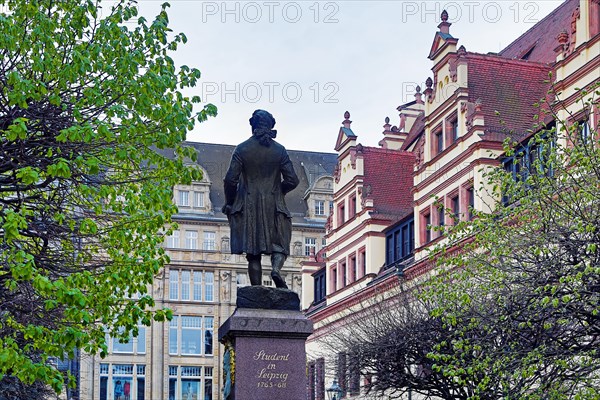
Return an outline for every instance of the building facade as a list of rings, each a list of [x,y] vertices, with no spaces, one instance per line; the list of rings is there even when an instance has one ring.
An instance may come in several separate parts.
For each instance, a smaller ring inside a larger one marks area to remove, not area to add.
[[[163,323],[153,322],[151,327],[140,326],[138,336],[125,343],[109,338],[108,357],[81,355],[81,400],[214,400],[222,398],[221,387],[222,350],[216,338],[218,328],[235,310],[237,288],[249,285],[245,255],[231,255],[229,249],[230,234],[227,219],[220,209],[224,204],[223,179],[227,171],[234,146],[199,143],[187,143],[197,150],[198,166],[202,169],[203,177],[201,181],[175,187],[173,195],[179,211],[174,220],[178,225],[171,235],[165,238],[165,246],[171,261],[156,278],[152,292],[157,308],[170,308],[173,312],[173,320]],[[293,229],[290,253],[283,270],[288,288],[302,294],[302,261],[313,259],[323,245],[324,228],[333,194],[333,171],[336,164],[335,154],[298,151],[287,151],[300,181],[300,185],[286,196],[286,202],[292,214]],[[270,263],[265,256],[263,263],[263,285],[273,286],[270,275]]]
[[[313,281],[313,302],[306,312],[315,325],[315,332],[308,340],[309,400],[324,400],[326,388],[335,380],[343,391],[343,399],[365,398],[363,377],[353,368],[352,349],[332,353],[330,343],[338,332],[362,314],[368,319],[369,305],[393,296],[402,276],[403,281],[415,284],[427,278],[434,265],[428,256],[431,247],[445,242],[444,227],[455,222],[472,218],[472,210],[487,211],[502,198],[497,193],[484,187],[486,169],[503,167],[517,175],[527,170],[529,151],[514,157],[504,157],[502,143],[509,133],[520,138],[525,149],[529,137],[544,123],[551,126],[554,119],[580,124],[582,135],[599,129],[600,115],[598,102],[584,110],[578,98],[582,91],[588,89],[587,100],[595,95],[589,89],[600,80],[600,0],[567,0],[499,53],[481,54],[467,51],[452,34],[447,12],[443,12],[429,52],[432,74],[426,78],[426,89],[417,88],[414,101],[398,107],[400,120],[397,127],[391,127],[387,118],[380,147],[370,151],[397,153],[395,161],[380,157],[376,170],[390,175],[383,179],[386,189],[395,192],[389,211],[393,218],[381,219],[373,209],[349,221],[348,216],[378,205],[374,198],[370,204],[369,194],[375,195],[376,187],[366,185],[368,170],[362,169],[367,147],[356,143],[357,136],[349,128],[348,118],[343,122],[336,147],[338,154],[332,219],[328,220],[326,257],[311,266]],[[543,114],[539,122],[534,118],[541,110],[533,105],[543,99],[550,105],[560,106],[556,115]],[[354,254],[360,255],[360,248],[370,255],[364,274],[354,272]],[[395,171],[393,164],[400,165],[411,156],[410,178]],[[360,207],[354,210],[353,192],[361,193]]]

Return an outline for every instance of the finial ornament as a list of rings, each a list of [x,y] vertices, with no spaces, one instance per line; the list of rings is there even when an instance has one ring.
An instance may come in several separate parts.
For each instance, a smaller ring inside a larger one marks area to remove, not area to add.
[[[434,81],[430,78],[432,77],[428,77],[425,83],[427,88],[432,88],[433,82]]]
[[[347,111],[344,113],[344,117],[345,119],[349,119],[350,117],[350,115],[349,111]]]
[[[389,124],[390,118],[388,117],[385,118],[385,123],[388,124]]]
[[[447,22],[448,18],[448,12],[445,10],[443,10],[441,14],[441,19],[443,22]]]
[[[421,93],[421,87],[418,85],[417,84],[415,91],[416,89],[416,93]]]

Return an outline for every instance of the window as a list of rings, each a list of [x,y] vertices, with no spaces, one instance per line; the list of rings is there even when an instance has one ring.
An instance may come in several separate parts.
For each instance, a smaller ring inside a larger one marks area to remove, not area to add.
[[[423,214],[423,218],[422,220],[423,224],[424,238],[424,242],[427,243],[431,241],[431,215],[428,211],[427,213]]]
[[[343,393],[347,393],[347,359],[345,353],[338,353],[336,370],[338,383]]]
[[[346,286],[348,282],[347,277],[347,271],[346,262],[344,261],[340,263],[341,281],[340,283],[341,287],[345,287]]]
[[[321,200],[316,200],[315,203],[315,215],[318,216],[324,216],[325,214],[325,201]]]
[[[205,232],[204,231],[204,235],[203,250],[212,251],[216,250],[216,233],[214,232],[207,232],[209,231]]]
[[[390,265],[394,263],[405,259],[412,255],[414,248],[414,220],[411,216],[399,225],[393,228],[393,230],[387,232],[386,237],[386,265]]]
[[[137,337],[133,337],[133,332],[129,335],[129,339],[125,342],[121,342],[120,338],[114,337],[112,339],[112,353],[137,354],[145,354],[146,350],[146,327],[143,325],[138,325],[138,332]]]
[[[355,194],[354,194],[350,197],[349,212],[349,219],[354,217],[356,215],[357,203],[357,199]]]
[[[178,200],[178,205],[181,206],[189,206],[189,191],[185,190],[179,190],[178,195],[179,193]]]
[[[454,118],[450,120],[449,126],[450,130],[450,136],[453,143],[457,141],[458,139],[459,134],[458,123],[458,119],[459,118],[455,117]]]
[[[214,273],[212,272],[205,272],[205,301],[210,302],[214,301]]]
[[[309,237],[305,237],[305,248],[304,255],[307,256],[314,256],[316,252],[316,238]]]
[[[181,300],[190,300],[190,278],[191,274],[189,270],[184,270],[182,271],[181,272]]]
[[[324,361],[323,357],[318,359],[309,362],[308,374],[309,397],[307,398],[310,400],[325,400],[325,390]]]
[[[213,354],[213,338],[214,322],[214,318],[208,316],[204,318],[204,330],[203,334],[204,340],[204,354]]]
[[[193,275],[193,297],[192,297],[194,301],[202,301],[202,277],[203,275],[201,271],[195,271]]]
[[[205,207],[204,196],[205,196],[204,192],[195,192],[194,200],[194,206],[197,208],[203,208]]]
[[[454,223],[457,223],[460,219],[460,203],[458,194],[454,195],[450,198],[450,209],[453,217]]]
[[[332,292],[335,292],[337,289],[337,267],[333,267],[331,270],[331,282]]]
[[[266,275],[263,275],[262,280],[262,285],[266,287],[273,287],[274,285],[274,284],[270,276]]]
[[[189,366],[174,366],[172,365],[168,367],[169,378],[168,397],[169,400],[187,400],[189,399],[198,400],[202,399],[207,400],[211,400],[213,396],[213,367]]]
[[[359,268],[361,273],[361,277],[366,275],[367,272],[365,271],[367,270],[366,265],[366,249],[362,249],[360,250],[359,251]]]
[[[213,341],[214,319],[212,316],[174,316],[169,323],[169,354],[174,355],[213,355]]]
[[[196,231],[185,231],[185,248],[194,250],[198,249],[198,232]]]
[[[438,226],[443,227],[445,224],[445,210],[443,206],[439,206],[438,209]],[[440,235],[441,233],[443,231],[440,231]]]
[[[139,364],[116,364],[102,363],[100,366],[100,393],[99,400],[114,400],[118,399],[137,400],[145,400],[145,365]]]
[[[167,237],[167,247],[170,248],[179,248],[180,246],[180,232],[176,230],[177,231],[173,231],[173,233]]]
[[[214,301],[214,273],[207,271],[170,269],[169,274],[169,299],[175,301],[181,300],[184,301],[203,301],[210,302]],[[204,298],[202,297],[204,291]]]
[[[246,273],[242,273],[238,272],[236,278],[236,283],[238,288],[248,286],[248,276]]]
[[[338,218],[337,216],[338,221],[338,225],[341,225],[345,223],[345,203],[343,200],[338,206]]]
[[[170,270],[169,275],[169,299],[172,300],[178,300],[179,298],[179,271],[175,270]]]
[[[325,259],[327,255],[326,250],[326,239],[324,238],[322,238],[321,253],[322,259]]]
[[[589,121],[585,120],[578,122],[578,137],[577,139],[583,144],[588,144],[592,142],[592,138],[590,126]]]
[[[470,221],[473,217],[473,212],[475,205],[475,192],[473,187],[470,187],[466,190],[468,202],[468,217]]]
[[[314,304],[320,303],[325,300],[326,296],[326,283],[325,279],[326,279],[325,269],[323,268],[317,272],[313,275],[314,279]]]
[[[348,380],[349,380],[348,384],[349,394],[353,396],[360,394],[360,361],[356,353],[350,353],[348,356],[349,360],[348,365]]]
[[[351,281],[355,281],[358,279],[357,262],[356,257],[357,256],[353,255],[349,257],[350,279]]]
[[[435,141],[435,151],[436,151],[435,155],[442,153],[444,148],[443,139],[443,135],[441,129],[440,131],[436,132],[434,137]]]
[[[513,156],[507,157],[502,160],[504,170],[512,175],[513,179],[517,182],[524,182],[531,175],[544,176],[552,176],[553,172],[552,165],[550,164],[551,154],[555,147],[554,138],[540,137],[533,137],[525,144],[516,149]],[[582,124],[584,131],[580,131],[580,135],[584,135],[584,141],[589,140],[589,132],[585,133],[585,128]],[[504,195],[503,200],[505,204],[510,200]]]

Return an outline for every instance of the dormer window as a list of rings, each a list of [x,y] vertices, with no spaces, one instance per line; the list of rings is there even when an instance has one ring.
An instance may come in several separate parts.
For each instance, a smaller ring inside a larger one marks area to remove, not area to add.
[[[189,191],[185,190],[179,190],[178,202],[177,205],[182,206],[189,206]]]
[[[325,216],[325,201],[321,200],[316,200],[315,203],[315,215],[318,216]]]
[[[194,203],[194,207],[199,208],[203,208],[205,207],[205,203],[204,199],[205,195],[204,192],[195,192]]]

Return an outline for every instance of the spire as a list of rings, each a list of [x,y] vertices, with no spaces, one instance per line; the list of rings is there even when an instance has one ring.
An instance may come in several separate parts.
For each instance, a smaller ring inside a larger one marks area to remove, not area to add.
[[[438,29],[439,27],[441,33],[445,34],[449,34],[449,28],[452,24],[448,22],[448,12],[444,9],[441,14],[441,20],[442,22],[438,25]]]
[[[350,129],[350,124],[351,126],[352,121],[349,120],[350,116],[350,114],[347,110],[344,114],[345,121],[342,121],[342,125],[346,128]]]
[[[421,89],[421,87],[419,86],[416,87],[415,99],[416,103],[421,104],[423,104]]]

